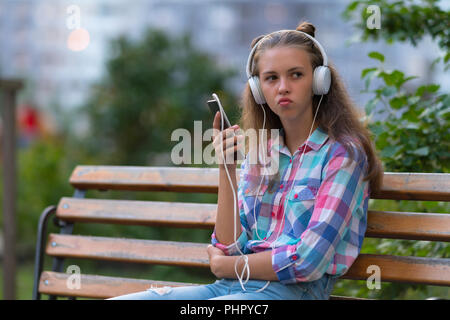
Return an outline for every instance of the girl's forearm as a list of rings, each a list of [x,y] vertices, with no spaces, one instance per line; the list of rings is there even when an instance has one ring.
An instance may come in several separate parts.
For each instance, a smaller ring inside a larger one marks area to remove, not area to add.
[[[266,280],[277,281],[279,280],[275,272],[272,267],[272,257],[271,252],[272,251],[268,250],[263,252],[245,255],[248,257],[248,262],[250,270],[250,279]],[[241,274],[244,266],[244,259],[238,255],[236,256],[218,256],[217,267],[216,277],[222,278],[237,279],[235,271],[235,262],[239,259],[237,270],[239,274]],[[244,273],[244,279],[248,276]]]
[[[233,192],[224,167],[220,165],[218,203],[217,213],[215,226],[216,238],[221,244],[228,245],[234,243],[241,233],[241,225],[239,215],[239,208],[233,196]],[[229,172],[237,199],[236,165],[228,165]],[[236,238],[234,238],[234,230],[236,227]],[[234,205],[236,208],[236,218],[234,215],[235,210]]]

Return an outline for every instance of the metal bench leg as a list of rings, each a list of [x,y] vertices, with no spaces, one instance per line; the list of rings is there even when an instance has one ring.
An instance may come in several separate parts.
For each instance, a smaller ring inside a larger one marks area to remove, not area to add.
[[[41,215],[39,220],[37,237],[36,250],[35,260],[34,277],[34,281],[32,299],[35,300],[40,300],[40,294],[38,288],[39,286],[40,276],[43,269],[43,260],[46,232],[49,218],[56,212],[56,206],[53,205],[46,208]]]

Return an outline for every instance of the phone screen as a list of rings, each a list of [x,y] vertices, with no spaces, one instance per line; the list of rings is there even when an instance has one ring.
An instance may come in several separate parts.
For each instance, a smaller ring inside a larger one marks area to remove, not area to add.
[[[213,116],[220,110],[218,102],[214,99],[212,100],[208,100],[207,103]],[[226,129],[230,127],[231,126],[225,113],[224,111],[224,129]]]

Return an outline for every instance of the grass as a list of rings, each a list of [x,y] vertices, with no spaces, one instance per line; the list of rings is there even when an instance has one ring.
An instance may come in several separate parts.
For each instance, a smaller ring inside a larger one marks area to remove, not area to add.
[[[16,272],[16,300],[28,300],[32,299],[33,280],[34,262],[25,262],[27,263],[18,264],[17,266],[18,268]],[[1,289],[0,294],[0,299],[2,300],[4,299],[3,284],[4,277],[3,272],[3,264],[0,268],[1,277],[0,280],[0,285]]]

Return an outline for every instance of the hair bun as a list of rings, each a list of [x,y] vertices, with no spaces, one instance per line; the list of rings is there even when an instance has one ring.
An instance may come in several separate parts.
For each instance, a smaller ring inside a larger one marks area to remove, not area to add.
[[[314,25],[308,22],[303,22],[299,24],[296,29],[297,31],[301,31],[306,33],[313,37],[315,36],[315,29]]]
[[[261,35],[252,40],[251,44],[251,48],[253,48],[256,44],[256,43],[260,42],[258,41],[264,37],[264,35]]]

